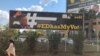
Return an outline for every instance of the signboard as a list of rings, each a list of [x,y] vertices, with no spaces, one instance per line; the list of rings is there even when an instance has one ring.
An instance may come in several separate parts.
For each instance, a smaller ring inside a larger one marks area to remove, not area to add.
[[[83,8],[87,11],[90,11],[91,10],[93,5],[97,5],[96,4],[100,7],[100,0],[68,0],[68,5],[67,3],[68,7],[66,8],[68,8],[67,12],[70,13],[79,13],[80,9],[84,9]],[[73,1],[75,2],[72,2]]]
[[[50,12],[39,12],[25,11],[17,11],[11,10],[10,13],[10,20],[9,24],[10,28],[15,28],[24,29],[22,28],[31,29],[46,29],[61,30],[76,30],[80,29],[80,26],[82,26],[83,22],[82,23],[83,19],[83,15],[82,14],[70,13],[64,13]]]
[[[71,9],[81,7],[89,6],[95,4],[99,4],[100,2],[100,0],[68,0],[68,4],[66,5],[68,5],[68,9]]]

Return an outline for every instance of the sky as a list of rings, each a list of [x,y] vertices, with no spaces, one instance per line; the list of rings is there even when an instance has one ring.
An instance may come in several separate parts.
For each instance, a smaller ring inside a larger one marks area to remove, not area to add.
[[[29,11],[37,11],[50,12],[66,12],[66,0],[0,0],[0,25],[5,25],[9,23],[9,11],[12,10],[16,10]]]

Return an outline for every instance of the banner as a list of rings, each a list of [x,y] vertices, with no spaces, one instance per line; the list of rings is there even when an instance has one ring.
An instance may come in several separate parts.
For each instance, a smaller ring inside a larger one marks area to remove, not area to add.
[[[70,9],[83,7],[88,6],[95,4],[99,4],[100,2],[100,0],[67,0],[67,6],[68,4],[67,8]]]
[[[9,24],[10,28],[14,28],[23,29],[23,28],[30,29],[46,29],[61,30],[76,30],[80,29],[80,26],[82,26],[83,22],[82,23],[83,19],[83,15],[82,14],[72,13],[64,13],[50,12],[40,12],[26,11],[19,11],[11,10],[10,13],[10,20]]]

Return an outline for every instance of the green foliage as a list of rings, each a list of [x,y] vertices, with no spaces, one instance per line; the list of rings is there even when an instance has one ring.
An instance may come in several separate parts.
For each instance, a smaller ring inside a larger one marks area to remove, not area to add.
[[[27,54],[34,54],[36,46],[36,38],[40,37],[39,36],[37,32],[33,31],[24,31],[22,34],[29,37],[26,37],[26,39],[24,42],[20,41],[16,41],[16,50],[18,55]]]
[[[84,14],[84,18],[85,20],[90,18],[88,16],[88,11],[85,11],[87,10],[83,8],[79,10],[79,13]]]
[[[6,54],[1,48],[0,51],[0,56],[6,56]]]
[[[53,53],[57,52],[59,43],[60,43],[61,34],[57,32],[53,33],[52,33],[48,36],[49,42],[49,51],[51,52],[55,52]]]
[[[14,38],[19,35],[17,30],[15,29],[10,29],[9,27],[5,26],[4,30],[1,30],[0,33],[0,56],[5,56],[6,54],[6,49],[8,48],[9,44],[9,39],[16,39]],[[11,37],[12,37],[13,38],[11,38]]]
[[[83,8],[79,10],[79,13],[87,13],[86,9]]]
[[[88,13],[88,18],[91,19],[96,19],[96,12],[92,10],[91,9]]]
[[[35,50],[36,42],[36,38],[40,36],[34,31],[31,31],[26,34],[28,34],[28,38],[26,40],[28,47],[28,52],[31,51],[29,52],[34,52]]]
[[[96,12],[92,10],[87,11],[87,10],[83,8],[79,10],[79,13],[84,14],[84,19],[96,19]]]
[[[19,34],[19,31],[17,29],[13,29],[7,28],[6,29],[2,31],[2,35],[3,37],[7,37],[9,39],[15,39],[15,36],[16,38]]]
[[[0,38],[0,56],[6,56],[6,50],[8,46],[8,40],[4,38]]]
[[[82,54],[83,52],[82,53],[83,49],[83,45],[84,39],[82,32],[82,30],[81,32],[80,30],[78,34],[74,34],[73,37],[74,45],[73,46],[73,50],[75,54]]]
[[[27,54],[27,50],[28,46],[26,42],[16,41],[15,44],[16,49],[16,53],[19,55],[23,54]]]

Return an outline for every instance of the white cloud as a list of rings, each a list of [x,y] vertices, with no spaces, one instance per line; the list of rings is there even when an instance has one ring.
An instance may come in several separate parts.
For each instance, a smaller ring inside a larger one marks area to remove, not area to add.
[[[5,19],[9,19],[9,13],[6,11],[0,10],[0,19],[4,18]]]
[[[16,8],[16,10],[22,10],[27,11],[27,9],[25,8]]]
[[[42,5],[46,6],[50,4],[53,4],[56,3],[54,4],[58,3],[58,0],[40,0],[39,4]]]
[[[38,5],[32,5],[32,6],[28,8],[22,7],[24,8],[16,8],[16,10],[20,10],[29,11],[43,11],[44,8],[42,6]]]

